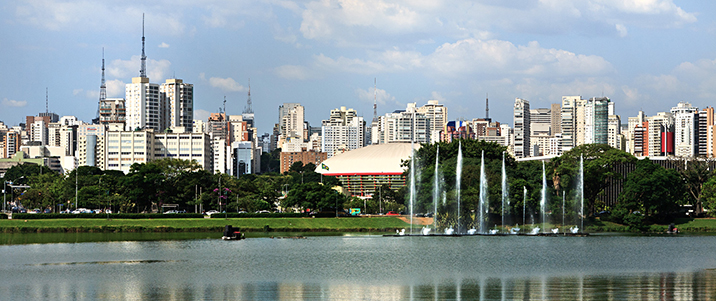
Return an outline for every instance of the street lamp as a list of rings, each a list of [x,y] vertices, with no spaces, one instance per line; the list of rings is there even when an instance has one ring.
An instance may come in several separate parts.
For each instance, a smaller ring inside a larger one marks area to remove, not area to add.
[[[7,185],[9,182],[11,186],[12,184],[12,182],[4,181],[3,198],[3,213],[7,212],[6,211],[6,195]]]

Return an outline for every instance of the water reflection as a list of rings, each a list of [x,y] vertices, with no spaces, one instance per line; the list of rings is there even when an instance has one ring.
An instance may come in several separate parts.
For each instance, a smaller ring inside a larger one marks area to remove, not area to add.
[[[0,300],[74,300],[78,299],[145,300],[245,299],[256,300],[388,299],[401,300],[716,300],[716,270],[708,269],[716,266],[716,237],[599,237],[577,238],[518,237],[419,238],[347,237],[311,237],[299,240],[260,238],[229,242],[213,239],[192,239],[188,240],[0,245]],[[658,254],[679,254],[665,260]]]
[[[227,284],[157,284],[149,282],[116,282],[109,280],[96,284],[63,282],[11,287],[3,292],[4,296],[20,297],[11,299],[102,299],[125,300],[192,300],[203,299],[236,300],[240,299],[259,300],[322,300],[326,299],[413,300],[716,300],[716,274],[713,269],[697,272],[655,273],[620,275],[548,277],[459,279],[429,284],[401,285],[361,285],[345,283],[333,283],[323,284],[267,282]]]

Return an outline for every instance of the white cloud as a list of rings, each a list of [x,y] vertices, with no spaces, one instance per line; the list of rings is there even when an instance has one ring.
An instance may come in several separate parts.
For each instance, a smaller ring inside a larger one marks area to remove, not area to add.
[[[15,9],[17,23],[28,24],[54,31],[67,30],[95,30],[104,32],[108,28],[124,30],[141,30],[142,14],[145,13],[146,21],[146,28],[148,32],[160,32],[164,34],[179,35],[185,33],[185,26],[182,21],[184,14],[183,10],[192,9],[192,6],[179,5],[175,2],[167,3],[172,5],[162,5],[132,6],[121,2],[81,0],[77,1],[37,0],[18,3]]]
[[[385,72],[406,72],[418,71],[429,75],[436,74],[445,77],[463,77],[467,75],[484,75],[504,77],[529,77],[570,78],[576,76],[598,76],[614,73],[614,67],[601,56],[576,54],[565,50],[543,48],[536,42],[531,42],[526,45],[515,45],[508,41],[496,40],[479,40],[470,38],[451,43],[446,43],[436,48],[433,53],[426,55],[413,51],[390,50],[373,55],[370,60],[341,57],[334,59],[321,54],[316,56],[309,67],[291,66],[291,69],[301,70],[302,73],[321,72],[343,72],[361,74],[371,74]]]
[[[107,97],[112,98],[123,98],[125,97],[126,85],[123,81],[116,79],[112,80],[106,81],[107,93]]]
[[[627,26],[650,28],[670,28],[696,22],[696,15],[685,11],[669,0],[594,0],[576,1],[548,0],[517,2],[507,1],[485,1],[479,2],[467,0],[439,1],[335,0],[316,0],[306,4],[301,14],[302,20],[300,30],[305,38],[332,41],[339,45],[369,43],[381,40],[387,43],[394,39],[410,39],[413,43],[420,44],[436,36],[464,39],[470,37],[485,39],[493,38],[491,31],[549,34],[569,32],[591,35],[625,35]]]
[[[439,92],[435,91],[434,91],[432,92],[431,93],[431,100],[437,100],[442,103],[444,103],[446,100],[446,98],[442,96]]]
[[[221,89],[223,91],[232,92],[236,92],[247,91],[247,88],[239,84],[232,78],[227,78],[211,77],[209,80],[210,86]]]
[[[306,80],[312,77],[309,70],[306,67],[294,65],[283,65],[275,69],[275,73],[280,77],[287,79],[300,80]]]
[[[368,89],[356,89],[355,92],[357,95],[358,99],[364,102],[374,104],[374,100],[378,105],[383,106],[388,104],[393,105],[398,104],[395,97],[389,94],[386,90],[380,89],[375,89],[372,87]]]
[[[74,89],[73,91],[73,95],[77,95],[83,92],[83,89]]]
[[[626,27],[622,24],[616,24],[615,27],[617,31],[619,36],[622,37],[626,37],[628,33],[628,31]]]
[[[194,111],[194,119],[197,120],[208,120],[209,117],[211,113],[208,111],[201,109],[197,109],[195,110]]]
[[[125,78],[138,77],[141,63],[140,62],[140,55],[133,55],[130,60],[125,60],[117,59],[110,62],[106,69],[108,75],[117,78]],[[159,82],[164,80],[169,73],[171,65],[171,62],[167,60],[158,60],[148,59],[146,63],[147,71],[147,76],[154,82]]]
[[[2,103],[3,106],[12,107],[24,107],[27,105],[27,101],[23,100],[24,101],[11,100],[4,98],[1,103]]]
[[[170,46],[170,45],[164,42],[163,42],[159,45],[157,46],[160,48],[169,48]]]

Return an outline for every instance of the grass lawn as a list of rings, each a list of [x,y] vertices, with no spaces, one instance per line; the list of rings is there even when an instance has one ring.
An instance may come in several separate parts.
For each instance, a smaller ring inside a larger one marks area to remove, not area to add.
[[[184,232],[221,231],[225,225],[231,225],[246,231],[264,231],[266,226],[275,231],[342,231],[349,232],[372,231],[393,231],[397,228],[404,228],[410,225],[395,217],[353,217],[351,218],[248,218],[174,219],[59,219],[15,220],[0,220],[0,232],[7,233],[30,232],[142,232],[146,231],[157,232]]]

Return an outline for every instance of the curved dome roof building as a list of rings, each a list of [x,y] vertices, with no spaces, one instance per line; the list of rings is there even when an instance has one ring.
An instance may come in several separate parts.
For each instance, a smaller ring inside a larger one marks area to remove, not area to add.
[[[363,196],[370,195],[384,184],[389,184],[392,189],[398,189],[406,185],[406,180],[403,174],[405,170],[401,165],[401,161],[410,159],[411,153],[411,143],[388,143],[384,144],[371,145],[336,155],[326,160],[316,168],[316,172],[329,176],[336,176],[341,182],[344,188],[353,196]],[[415,149],[419,148],[421,144],[415,144]]]

